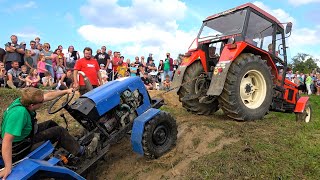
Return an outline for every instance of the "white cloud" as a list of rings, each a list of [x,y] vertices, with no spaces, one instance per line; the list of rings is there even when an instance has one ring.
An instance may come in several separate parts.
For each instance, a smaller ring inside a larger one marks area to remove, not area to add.
[[[320,1],[320,0],[288,0],[289,3],[294,5],[297,6],[303,5],[311,3],[319,3]]]
[[[34,39],[36,37],[40,37],[38,34],[34,33],[14,33],[18,38],[29,39]]]
[[[320,27],[315,27],[314,29],[302,28],[294,30],[294,28],[292,34],[293,34],[291,39],[292,41],[292,43],[297,44],[294,46],[300,46],[302,47],[308,45],[319,45],[320,43],[320,39],[318,38],[320,34]]]
[[[117,4],[117,0],[106,1],[102,0],[88,0],[88,3],[81,7],[80,12],[90,23],[79,28],[78,33],[85,39],[98,45],[102,45],[103,44],[121,47],[120,52],[126,56],[146,55],[150,52],[153,53],[155,58],[159,58],[164,57],[166,52],[171,52],[173,59],[180,53],[186,52],[188,47],[196,35],[196,31],[190,32],[181,31],[176,21],[182,19],[185,15],[187,8],[185,4],[178,0],[132,0],[131,6],[121,6]]]
[[[178,53],[184,53],[192,41],[196,34],[196,32],[185,32],[174,28],[174,32],[169,32],[162,29],[158,26],[154,24],[141,24],[128,28],[102,28],[92,25],[86,25],[79,28],[78,31],[87,41],[93,42],[99,45],[104,44],[109,44],[122,47],[121,52],[125,55],[133,56],[146,54],[152,52],[155,58],[159,58],[164,55],[168,50],[175,58]]]
[[[144,23],[150,23],[161,24],[164,22],[183,18],[186,7],[185,3],[178,0],[161,0],[163,1],[155,0],[132,0],[132,5],[127,7],[121,6],[117,3],[117,0],[111,0],[107,1],[103,0],[88,0],[88,4],[83,5],[80,9],[81,14],[91,22],[92,24],[100,26],[127,27],[134,26],[137,22]]]
[[[262,2],[258,1],[256,1],[252,4],[254,4],[265,11],[269,13],[279,20],[282,23],[288,22],[292,22],[295,23],[296,21],[295,19],[282,9],[272,9],[266,5]]]

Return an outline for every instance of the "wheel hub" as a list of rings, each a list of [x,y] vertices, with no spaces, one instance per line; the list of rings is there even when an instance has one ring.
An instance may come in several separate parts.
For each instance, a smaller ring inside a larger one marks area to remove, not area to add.
[[[158,125],[160,126],[156,127],[156,129],[154,130],[152,138],[154,143],[157,145],[162,145],[166,142],[167,138],[168,131],[166,126],[162,125]]]
[[[253,92],[253,85],[251,84],[246,84],[245,89],[245,93],[249,94]]]
[[[251,109],[254,109],[259,107],[264,101],[266,94],[267,85],[265,80],[263,76],[260,71],[254,70],[249,70],[242,78],[240,84],[240,95],[241,99],[245,106]]]

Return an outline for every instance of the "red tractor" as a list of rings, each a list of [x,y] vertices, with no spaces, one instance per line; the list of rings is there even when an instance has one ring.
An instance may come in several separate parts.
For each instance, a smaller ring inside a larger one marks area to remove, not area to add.
[[[205,19],[196,39],[194,40],[185,56],[181,65],[175,73],[173,81],[173,87],[176,87],[179,98],[182,103],[183,107],[192,112],[198,114],[208,115],[217,111],[220,107],[228,117],[238,120],[252,120],[261,119],[270,111],[277,111],[289,113],[296,113],[297,120],[309,122],[311,118],[311,108],[308,102],[308,97],[300,97],[298,91],[298,86],[286,78],[286,73],[289,69],[287,66],[286,38],[291,35],[292,23],[281,23],[274,17],[253,4],[248,3],[209,17]],[[285,31],[283,24],[286,24]]]

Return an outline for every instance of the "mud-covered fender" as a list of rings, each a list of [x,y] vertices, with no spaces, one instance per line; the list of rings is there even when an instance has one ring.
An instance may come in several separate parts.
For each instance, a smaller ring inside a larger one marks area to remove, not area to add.
[[[160,113],[160,110],[158,109],[151,108],[139,116],[135,119],[133,124],[131,136],[131,142],[134,153],[135,152],[143,156],[144,152],[142,144],[142,140],[144,131],[145,124],[149,121],[155,116]]]
[[[174,75],[174,77],[172,83],[172,88],[173,88],[175,92],[178,92],[183,81],[184,74],[188,66],[182,65],[180,66],[179,66]]]
[[[302,113],[304,111],[305,107],[309,100],[309,97],[307,96],[303,96],[305,97],[300,97],[297,102],[294,110],[295,113]]]
[[[214,96],[219,96],[222,92],[224,86],[228,71],[232,62],[233,61],[219,61],[215,67],[212,77],[212,78],[208,91],[207,90],[207,95]]]

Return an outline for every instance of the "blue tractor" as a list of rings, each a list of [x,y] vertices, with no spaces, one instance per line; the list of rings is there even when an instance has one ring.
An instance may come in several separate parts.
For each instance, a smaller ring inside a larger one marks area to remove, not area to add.
[[[81,157],[76,157],[61,148],[54,147],[49,140],[23,158],[16,161],[11,174],[7,179],[40,179],[44,178],[65,179],[85,179],[81,177],[88,173],[89,168],[107,153],[110,146],[120,140],[128,134],[131,134],[131,140],[133,151],[146,157],[152,159],[160,157],[175,146],[177,138],[177,125],[175,119],[168,113],[158,109],[163,105],[163,100],[155,99],[151,99],[143,83],[139,77],[130,77],[116,80],[94,89],[85,94],[69,105],[74,95],[67,96],[62,104],[58,105],[61,102],[60,97],[53,101],[48,110],[50,114],[56,113],[62,109],[66,109],[70,115],[86,129],[87,133],[78,138],[79,143],[84,146],[89,144],[93,138],[95,133],[100,135],[97,149],[93,157],[89,159]],[[22,153],[27,148],[22,148],[17,154]],[[64,115],[62,115],[66,122]]]

